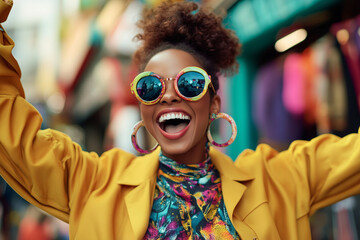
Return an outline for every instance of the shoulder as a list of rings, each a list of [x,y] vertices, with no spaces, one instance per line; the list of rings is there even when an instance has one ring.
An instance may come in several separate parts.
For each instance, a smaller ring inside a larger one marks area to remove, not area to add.
[[[292,157],[287,151],[279,152],[270,146],[266,144],[261,144],[254,150],[245,150],[236,158],[235,163],[235,167],[242,169],[247,172],[253,174],[257,186],[259,184],[266,187],[270,189],[277,188],[281,188],[281,186],[288,186],[296,183],[299,179],[299,174],[302,174],[300,168],[296,163]]]
[[[150,154],[142,156],[136,156],[133,154],[117,148],[115,148],[102,154],[99,160],[98,177],[105,176],[111,177],[117,181],[126,179],[126,181],[136,181],[137,179],[148,178],[152,176],[156,171],[158,167],[158,163],[159,149]]]
[[[257,169],[261,166],[269,163],[269,161],[273,161],[279,158],[279,152],[274,149],[270,146],[266,144],[259,144],[255,150],[247,149],[243,151],[243,152],[239,154],[235,161],[235,165],[238,167],[243,168]]]

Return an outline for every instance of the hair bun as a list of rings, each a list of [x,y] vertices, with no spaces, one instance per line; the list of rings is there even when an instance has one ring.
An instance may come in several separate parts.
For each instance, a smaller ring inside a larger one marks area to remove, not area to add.
[[[142,20],[137,23],[142,32],[135,37],[142,42],[141,46],[135,53],[134,60],[138,65],[146,64],[149,59],[149,55],[156,49],[163,44],[174,45],[185,44],[208,60],[215,67],[217,71],[232,73],[236,71],[238,67],[236,58],[240,51],[240,44],[238,39],[232,30],[224,28],[222,24],[222,18],[207,10],[193,2],[165,2],[154,8],[145,9]]]

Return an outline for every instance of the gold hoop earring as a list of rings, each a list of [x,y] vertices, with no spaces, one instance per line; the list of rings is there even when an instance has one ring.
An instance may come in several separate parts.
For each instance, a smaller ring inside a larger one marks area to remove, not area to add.
[[[209,126],[207,132],[207,136],[210,143],[215,146],[220,147],[224,147],[228,146],[233,143],[236,137],[237,133],[237,127],[235,122],[233,118],[229,115],[225,113],[219,113],[217,114],[213,113],[210,115],[210,119]],[[232,131],[232,134],[230,138],[227,142],[223,143],[217,143],[213,138],[211,134],[210,127],[211,123],[215,120],[220,118],[222,118],[226,120],[230,123]]]
[[[132,144],[136,151],[137,151],[142,154],[147,154],[153,152],[158,146],[158,144],[157,144],[152,148],[149,150],[145,150],[141,148],[138,144],[136,136],[137,133],[140,128],[145,126],[143,121],[139,121],[139,122],[135,124],[134,129],[134,130],[131,136]]]

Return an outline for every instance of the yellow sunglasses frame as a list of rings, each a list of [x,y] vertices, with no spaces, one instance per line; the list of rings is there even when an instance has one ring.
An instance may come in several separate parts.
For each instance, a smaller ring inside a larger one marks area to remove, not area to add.
[[[207,72],[201,68],[193,66],[191,66],[183,69],[179,72],[175,78],[163,78],[157,74],[156,73],[147,71],[148,72],[143,72],[137,75],[134,79],[130,86],[132,94],[134,94],[138,101],[146,105],[152,105],[156,103],[161,99],[165,92],[165,84],[164,79],[165,81],[170,80],[174,80],[174,87],[177,94],[183,99],[189,101],[197,101],[201,99],[206,93],[208,89],[209,84],[211,86],[210,87],[213,91],[215,94],[215,89],[211,81],[211,76],[207,74]],[[203,91],[198,95],[190,98],[183,95],[180,91],[177,84],[178,80],[183,74],[189,72],[195,72],[199,73],[204,76],[205,82]],[[150,101],[146,101],[144,100],[138,95],[136,87],[138,82],[144,77],[148,77],[146,76],[151,76],[156,77],[160,81],[162,85],[162,89],[159,95],[156,99]]]

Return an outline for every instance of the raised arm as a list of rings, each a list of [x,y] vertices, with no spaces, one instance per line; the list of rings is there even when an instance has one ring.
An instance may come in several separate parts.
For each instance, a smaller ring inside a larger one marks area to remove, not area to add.
[[[75,207],[79,210],[89,194],[94,181],[98,160],[98,156],[94,153],[83,152],[80,146],[72,142],[68,136],[53,130],[40,130],[42,118],[35,108],[25,100],[24,92],[20,80],[21,73],[17,62],[11,52],[14,46],[14,42],[7,34],[2,26],[0,26],[0,140],[0,174],[16,192],[28,201],[64,221],[68,221],[71,209]],[[2,23],[6,20],[13,2],[0,0],[0,19]]]
[[[0,63],[0,74],[1,80],[0,95],[8,95],[15,96],[19,95],[24,97],[24,92],[20,82],[21,72],[18,64],[11,52],[14,47],[14,43],[12,39],[8,36],[1,24],[0,25],[0,56],[1,54]],[[5,22],[11,9],[12,5],[12,1],[8,0],[0,0],[0,23]]]

